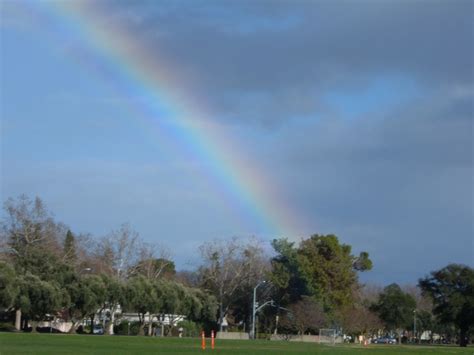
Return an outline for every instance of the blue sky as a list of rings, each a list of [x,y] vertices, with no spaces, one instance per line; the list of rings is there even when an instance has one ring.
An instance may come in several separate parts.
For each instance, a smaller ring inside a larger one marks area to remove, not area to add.
[[[388,1],[241,1],[214,1],[102,1],[100,16],[104,22],[119,23],[149,47],[150,58],[163,52],[174,64],[193,79],[184,90],[199,90],[211,112],[209,119],[237,141],[240,152],[250,157],[279,190],[292,210],[306,221],[302,235],[289,237],[295,239],[315,233],[334,233],[357,251],[368,250],[374,262],[374,269],[362,278],[373,283],[410,282],[452,261],[474,265],[473,218],[473,4],[469,1],[396,2]],[[136,107],[136,99],[114,88],[121,76],[111,68],[103,67],[101,76],[90,64],[96,63],[95,52],[71,34],[57,31],[58,27],[25,1],[3,0],[1,5],[1,200],[24,193],[42,198],[59,219],[75,231],[100,236],[128,221],[145,240],[169,246],[180,269],[196,261],[196,246],[211,239],[254,234],[265,240],[274,237],[249,215],[240,215],[205,173],[207,164],[176,148],[173,138],[160,135]]]

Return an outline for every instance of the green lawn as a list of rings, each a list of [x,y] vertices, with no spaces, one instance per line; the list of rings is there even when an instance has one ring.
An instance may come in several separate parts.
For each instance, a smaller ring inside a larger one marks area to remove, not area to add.
[[[0,333],[0,355],[14,354],[138,354],[167,353],[171,354],[192,353],[203,353],[200,344],[200,339],[182,338],[154,338],[142,337],[71,335],[8,333]],[[227,354],[266,354],[270,353],[279,354],[350,354],[354,353],[361,354],[467,354],[473,355],[474,351],[473,347],[463,349],[451,346],[421,346],[373,345],[366,347],[358,345],[347,345],[325,346],[317,344],[277,341],[216,340],[216,350],[211,350],[209,340],[206,352],[211,352]]]

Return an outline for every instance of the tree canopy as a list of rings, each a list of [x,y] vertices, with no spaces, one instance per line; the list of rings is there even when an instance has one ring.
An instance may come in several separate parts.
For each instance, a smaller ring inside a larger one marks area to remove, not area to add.
[[[409,328],[412,323],[413,325],[413,317],[416,306],[416,301],[410,294],[403,292],[399,285],[394,283],[385,287],[383,291],[379,296],[378,302],[371,308],[378,313],[380,319],[384,322],[386,329],[392,331]]]
[[[320,235],[316,234],[304,240],[297,246],[285,239],[274,240],[272,244],[277,254],[272,260],[272,267],[271,280],[277,289],[276,296],[281,303],[292,303],[299,300],[303,295],[310,296],[316,301],[322,304],[326,311],[331,311],[352,303],[353,289],[358,286],[357,271],[369,270],[372,266],[368,253],[363,252],[358,256],[351,255],[351,245],[341,244],[336,235]]]
[[[441,269],[430,273],[431,275],[419,280],[419,285],[423,292],[432,298],[434,305],[434,313],[443,323],[451,323],[458,327],[460,332],[460,346],[466,346],[468,336],[474,325],[474,269],[465,265],[451,264]]]

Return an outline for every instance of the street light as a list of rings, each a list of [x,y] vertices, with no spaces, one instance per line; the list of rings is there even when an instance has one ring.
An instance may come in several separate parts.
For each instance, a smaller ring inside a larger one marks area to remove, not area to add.
[[[255,333],[255,325],[256,307],[257,309],[256,300],[256,294],[257,288],[261,285],[266,283],[265,279],[256,285],[253,291],[253,301],[252,324],[252,338],[254,339],[256,338]]]
[[[80,276],[81,275],[82,275],[86,273],[92,272],[94,270],[90,267],[87,267],[82,269],[78,272]]]

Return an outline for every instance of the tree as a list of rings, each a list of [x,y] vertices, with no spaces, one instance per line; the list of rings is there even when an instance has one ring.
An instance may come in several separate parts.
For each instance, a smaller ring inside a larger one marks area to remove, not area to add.
[[[65,227],[55,222],[50,213],[46,208],[41,199],[37,197],[32,200],[24,194],[15,199],[9,198],[4,205],[5,214],[0,224],[0,238],[3,250],[3,259],[8,260],[14,267],[17,275],[36,275],[40,280],[58,285],[63,285],[67,274],[70,270],[62,267],[60,258],[61,248],[59,241],[65,233]],[[22,311],[18,306],[24,302],[15,302],[16,310],[16,326],[19,331]]]
[[[218,240],[202,245],[200,249],[204,264],[199,268],[200,286],[215,296],[219,306],[219,319],[220,329],[222,332],[222,324],[224,317],[239,298],[239,293],[242,292],[249,298],[252,290],[258,282],[264,279],[264,275],[266,270],[266,266],[263,260],[263,251],[258,241],[254,239],[244,240],[236,238],[228,240]]]
[[[125,286],[123,282],[115,277],[111,277],[104,274],[101,275],[105,288],[105,293],[106,291],[104,308],[108,308],[110,311],[110,322],[106,331],[106,334],[110,335],[114,335],[114,327],[115,317],[119,307],[119,305],[125,302],[124,296],[125,292]]]
[[[281,326],[302,335],[308,332],[317,333],[320,327],[324,326],[327,319],[321,306],[308,296],[304,296],[301,300],[289,306],[289,312],[282,319]]]
[[[362,305],[355,304],[355,305],[348,306],[341,310],[341,321],[343,329],[346,334],[357,335],[361,335],[368,336],[375,333],[384,326],[383,325],[379,317],[375,313],[371,311],[366,307]]]
[[[61,308],[64,295],[56,283],[44,281],[38,277],[29,273],[19,279],[20,292],[15,302],[16,309],[21,309],[23,313],[32,323],[32,329],[35,333],[37,322],[43,319],[48,314],[53,313]]]
[[[0,226],[1,239],[5,242],[8,255],[13,264],[19,273],[23,273],[30,272],[34,274],[44,273],[46,266],[41,260],[45,254],[52,255],[58,258],[60,249],[59,240],[64,231],[64,226],[56,223],[44,205],[41,199],[37,197],[33,201],[23,194],[15,200],[10,198],[6,201],[4,207],[5,212],[5,217]]]
[[[140,254],[141,242],[138,233],[127,223],[121,225],[119,229],[111,231],[108,235],[101,239],[98,244],[95,260],[96,263],[91,266],[99,273],[103,273],[124,280],[136,274],[136,267],[140,260]]]
[[[460,340],[460,346],[463,347],[467,346],[468,339],[470,328],[474,326],[474,269],[465,265],[455,264],[451,264],[441,269],[430,273],[431,275],[419,280],[419,285],[424,294],[428,295],[432,298],[434,306],[433,312],[443,323],[452,323],[459,328]]]
[[[69,317],[73,324],[70,330],[71,333],[75,333],[78,324],[86,317],[93,317],[97,311],[101,308],[105,301],[107,296],[106,287],[101,277],[96,275],[86,275],[79,278],[68,286],[69,303],[66,308],[68,312]]]
[[[401,334],[400,330],[410,328],[412,324],[413,317],[413,313],[416,307],[416,301],[411,295],[402,291],[399,285],[394,283],[384,288],[384,289],[379,298],[378,302],[371,307],[376,312],[384,323],[388,330],[399,330],[399,340],[401,340]]]
[[[148,279],[141,275],[129,279],[125,287],[124,308],[128,310],[137,312],[139,319],[140,326],[139,329],[139,334],[144,335],[145,318],[146,314],[150,312],[149,318],[151,318],[151,314],[155,310],[161,308],[159,302],[163,300],[157,296],[155,287]]]
[[[272,260],[272,282],[277,288],[276,296],[280,302],[287,302],[292,303],[298,301],[303,295],[310,296],[324,307],[325,311],[332,312],[351,303],[352,301],[353,288],[358,286],[357,271],[369,270],[373,265],[365,251],[358,256],[351,255],[351,245],[340,244],[336,235],[320,235],[316,234],[303,241],[296,247],[294,243],[290,243],[286,239],[274,240],[272,244],[277,254]]]

